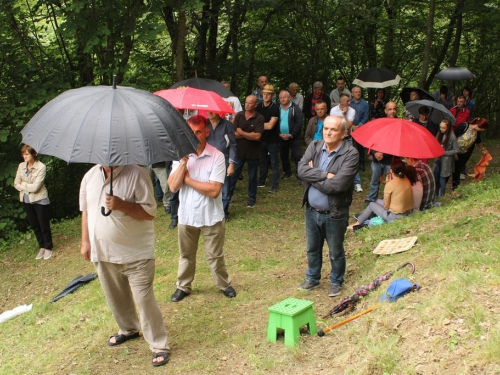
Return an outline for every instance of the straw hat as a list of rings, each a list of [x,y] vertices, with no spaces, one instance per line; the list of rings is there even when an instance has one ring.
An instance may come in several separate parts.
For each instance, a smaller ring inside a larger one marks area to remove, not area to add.
[[[274,89],[273,85],[269,84],[266,84],[262,90],[262,93],[269,93],[274,94]]]

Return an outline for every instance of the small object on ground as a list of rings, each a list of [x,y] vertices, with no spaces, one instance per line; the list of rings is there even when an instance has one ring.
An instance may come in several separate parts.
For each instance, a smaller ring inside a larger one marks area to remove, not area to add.
[[[318,336],[323,337],[326,333],[343,325],[347,323],[360,317],[361,316],[370,312],[374,309],[379,306],[378,303],[377,305],[373,306],[366,310],[345,320],[335,324],[330,327],[324,329],[317,332]]]
[[[310,282],[306,281],[299,285],[297,289],[303,291],[309,291],[311,290],[319,287],[319,282],[318,284],[314,284]]]
[[[391,282],[391,283],[387,289],[387,292],[380,297],[379,301],[384,301],[388,300],[389,302],[393,302],[404,296],[412,291],[419,290],[420,288],[419,284],[413,284],[409,281],[403,278],[399,278]]]
[[[157,367],[165,365],[169,360],[169,353],[162,351],[158,351],[160,352],[154,352],[152,356],[153,360],[159,358],[163,358],[163,360],[159,361],[153,361],[152,363],[154,367]]]
[[[44,260],[47,260],[51,258],[52,254],[52,250],[45,249],[44,256],[43,255]]]
[[[436,207],[440,207],[441,206],[441,202],[435,202],[434,205]]]
[[[98,277],[95,273],[90,273],[84,276],[81,275],[77,277],[68,283],[64,289],[55,297],[50,301],[51,303],[55,302],[60,299],[67,295],[72,293],[76,290],[93,280]]]
[[[108,346],[117,346],[129,340],[131,340],[139,337],[139,332],[136,332],[129,335],[125,335],[123,334],[117,333],[109,337],[108,341],[107,342]],[[110,338],[115,338],[115,342],[114,343],[110,341],[112,339]]]
[[[361,184],[355,184],[355,191],[358,192],[362,192],[363,190]]]
[[[376,254],[381,255],[386,255],[393,254],[406,251],[413,247],[419,237],[415,236],[409,237],[400,239],[390,239],[381,241],[372,253]]]
[[[226,296],[228,298],[232,298],[236,297],[236,292],[232,286],[228,286],[227,288],[222,291],[225,297]]]
[[[36,260],[39,260],[43,258],[44,256],[45,249],[43,248],[42,247],[36,257]]]
[[[6,311],[1,314],[0,315],[0,323],[2,323],[14,317],[22,314],[31,310],[33,305],[34,304],[29,304],[31,305],[22,305],[18,306],[11,310]]]
[[[176,289],[176,290],[172,296],[171,297],[171,301],[174,302],[179,302],[186,297],[189,296],[189,293],[187,293],[179,289]]]

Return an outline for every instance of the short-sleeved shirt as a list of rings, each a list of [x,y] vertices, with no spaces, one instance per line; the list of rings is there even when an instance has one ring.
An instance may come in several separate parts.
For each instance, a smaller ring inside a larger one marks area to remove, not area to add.
[[[118,210],[113,210],[110,215],[106,217],[101,214],[101,207],[105,206],[106,192],[109,192],[110,179],[105,179],[104,172],[101,165],[96,165],[85,174],[81,183],[79,202],[81,211],[87,213],[89,235],[91,246],[91,262],[101,261],[119,264],[124,264],[146,259],[154,259],[154,226],[153,221],[136,219]],[[113,194],[118,197],[128,202],[137,203],[151,216],[155,216],[157,206],[151,179],[144,169],[136,165],[118,166],[113,173]]]
[[[279,119],[279,107],[277,104],[273,103],[266,107],[263,102],[257,105],[256,111],[264,117],[265,123],[270,121],[273,118]],[[269,130],[264,130],[262,134],[261,140],[262,142],[275,143],[279,142],[279,127],[278,120],[273,129]]]
[[[336,106],[331,108],[330,115],[339,117],[343,117],[344,115],[339,105]],[[354,109],[350,107],[349,106],[346,114],[346,118],[347,120],[352,122],[354,120],[355,116],[356,113]]]
[[[223,220],[224,216],[222,201],[222,192],[215,198],[209,197],[198,192],[193,188],[183,184],[179,191],[179,200],[178,223],[196,227],[211,226]],[[190,154],[187,164],[187,169],[191,178],[201,182],[206,182],[213,181],[223,184],[225,179],[226,173],[225,159],[223,154],[214,147],[207,143],[204,150],[199,156],[196,154]],[[179,167],[180,161],[174,161],[172,167],[172,174]]]
[[[264,131],[264,117],[255,111],[254,115],[247,120],[245,116],[245,110],[237,114],[234,120],[233,125],[235,132],[237,128],[241,128],[245,132],[249,133],[253,132],[262,134]],[[238,157],[245,159],[260,159],[261,147],[261,141],[255,141],[244,138],[236,138],[237,146],[236,153]]]

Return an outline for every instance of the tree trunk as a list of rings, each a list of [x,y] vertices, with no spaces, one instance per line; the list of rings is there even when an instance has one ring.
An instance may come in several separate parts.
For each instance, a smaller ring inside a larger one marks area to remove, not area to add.
[[[184,64],[184,50],[186,34],[186,16],[184,11],[179,11],[177,39],[175,43],[176,47],[176,52],[175,50],[176,58],[176,78],[177,82],[183,80],[184,72],[183,68]]]
[[[421,73],[419,81],[419,87],[424,87],[426,80],[429,68],[429,61],[433,36],[434,21],[435,11],[435,0],[430,0],[429,7],[429,12],[427,28],[426,37],[426,41],[422,65]]]

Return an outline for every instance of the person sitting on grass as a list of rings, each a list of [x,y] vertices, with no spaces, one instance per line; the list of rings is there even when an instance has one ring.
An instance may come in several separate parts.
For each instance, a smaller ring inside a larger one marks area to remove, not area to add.
[[[362,224],[374,214],[382,218],[385,222],[389,223],[395,220],[408,215],[412,212],[414,206],[412,189],[410,181],[405,175],[405,164],[399,159],[395,159],[391,164],[390,172],[388,176],[388,181],[385,186],[384,191],[384,200],[379,199],[369,204],[362,214],[355,215],[357,222],[347,228],[350,229],[360,229],[366,225]]]
[[[423,195],[423,186],[421,182],[418,178],[418,174],[414,166],[407,165],[406,168],[405,175],[411,183],[413,196],[413,202],[414,206],[413,208],[413,212],[418,212],[420,207]]]

